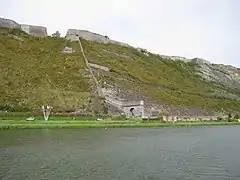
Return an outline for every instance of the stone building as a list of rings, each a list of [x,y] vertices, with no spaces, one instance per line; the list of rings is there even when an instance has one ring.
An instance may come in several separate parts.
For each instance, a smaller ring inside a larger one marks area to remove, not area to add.
[[[127,118],[128,117],[142,117],[140,118],[144,117],[144,101],[137,101],[135,102],[129,102],[123,103],[122,108],[123,111]]]

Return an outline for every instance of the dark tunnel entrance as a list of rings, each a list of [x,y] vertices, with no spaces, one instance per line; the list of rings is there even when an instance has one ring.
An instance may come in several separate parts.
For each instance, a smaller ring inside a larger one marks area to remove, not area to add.
[[[134,117],[135,116],[133,110],[134,112],[134,108],[131,108],[130,111],[132,116]]]

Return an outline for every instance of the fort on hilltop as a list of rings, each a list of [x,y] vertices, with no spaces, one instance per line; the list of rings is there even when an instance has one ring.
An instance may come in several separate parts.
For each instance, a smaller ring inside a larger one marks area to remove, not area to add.
[[[190,59],[178,56],[169,56],[151,53],[147,49],[134,47],[118,41],[112,40],[106,35],[101,35],[87,30],[69,29],[64,38],[50,37],[47,33],[47,28],[43,26],[21,24],[9,19],[0,18],[1,36],[2,43],[0,55],[1,64],[4,70],[1,74],[0,82],[2,88],[0,102],[0,110],[8,108],[37,108],[43,101],[50,101],[61,112],[87,113],[104,112],[117,113],[122,112],[128,117],[148,117],[153,115],[157,116],[161,113],[168,114],[171,120],[182,119],[190,117],[217,119],[214,112],[223,112],[238,111],[240,106],[240,72],[238,68],[231,66],[215,64],[200,58]],[[13,71],[16,67],[20,71]]]
[[[113,40],[112,40],[106,35],[101,35],[87,30],[69,29],[68,28],[67,34],[66,32],[65,38],[71,41],[78,41],[79,37],[89,41],[93,41],[106,44],[109,43],[115,44],[127,47],[133,47],[125,43],[121,42]],[[20,24],[12,20],[3,18],[0,18],[0,27],[15,28],[20,29],[31,35],[39,37],[44,37],[48,36],[47,32],[47,28],[42,26],[30,25],[24,24]],[[188,59],[184,57],[174,56],[158,55],[161,57],[171,60],[175,61],[178,60],[186,62],[193,62],[201,64],[210,64],[210,62],[200,58]],[[145,48],[143,54],[148,55],[147,49],[146,51]],[[143,49],[141,48],[136,48],[141,50]]]

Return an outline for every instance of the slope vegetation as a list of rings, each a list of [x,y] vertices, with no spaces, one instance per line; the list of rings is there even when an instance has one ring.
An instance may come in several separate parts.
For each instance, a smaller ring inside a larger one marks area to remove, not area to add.
[[[166,104],[177,107],[197,107],[211,110],[220,111],[224,110],[229,111],[233,110],[236,111],[240,108],[240,102],[234,100],[229,98],[220,97],[215,94],[216,90],[223,91],[239,95],[240,91],[233,90],[220,84],[205,81],[197,74],[198,68],[198,64],[194,63],[187,63],[180,61],[171,61],[150,53],[147,55],[133,48],[125,47],[112,44],[102,44],[93,42],[83,41],[84,43],[85,50],[90,62],[92,62],[109,67],[111,72],[102,74],[101,78],[105,81],[108,81],[107,84],[119,85],[119,87],[126,90],[133,89],[134,92],[140,90],[142,95],[150,97],[161,104]]]
[[[90,75],[85,66],[83,57],[79,50],[79,46],[77,42],[70,42],[62,38],[54,38],[50,37],[40,38],[30,36],[19,30],[12,30],[1,27],[0,32],[0,105],[1,109],[17,110],[36,109],[44,103],[51,103],[59,111],[73,111],[79,108],[88,106],[94,96],[94,89],[93,82]],[[231,98],[216,96],[215,91],[222,91],[237,95],[240,94],[238,90],[229,88],[220,84],[208,82],[202,79],[197,73],[198,64],[194,63],[185,63],[181,61],[171,61],[157,55],[149,53],[145,54],[134,48],[111,44],[104,44],[82,40],[83,47],[88,60],[92,63],[108,67],[111,70],[108,72],[97,69],[93,69],[96,76],[103,88],[112,89],[117,89],[119,98],[123,98],[126,100],[138,100],[145,99],[146,101],[171,107],[192,108],[196,108],[214,111],[237,111],[240,107],[240,102]],[[64,54],[60,52],[66,46],[70,46],[76,51],[71,54]]]
[[[26,34],[19,30],[17,30],[2,28],[0,35],[0,95],[0,108],[2,109],[20,111],[27,109],[33,109],[38,108],[45,103],[51,103],[56,109],[65,111],[73,109],[76,107],[80,107],[87,103],[91,95],[91,88],[87,74],[84,68],[84,61],[80,53],[76,48],[76,53],[68,55],[61,53],[61,51],[67,44],[70,45],[70,43],[63,39],[55,39],[50,37],[42,38],[33,37]]]

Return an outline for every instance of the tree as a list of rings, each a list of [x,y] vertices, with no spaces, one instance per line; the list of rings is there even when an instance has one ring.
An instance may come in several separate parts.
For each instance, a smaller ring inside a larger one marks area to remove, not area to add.
[[[60,33],[61,32],[57,31],[51,35],[53,36],[52,37],[60,38],[58,37],[60,37]]]

